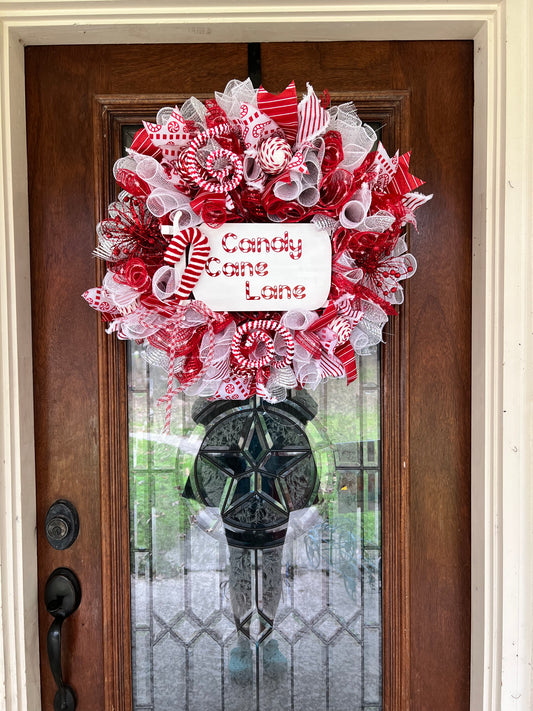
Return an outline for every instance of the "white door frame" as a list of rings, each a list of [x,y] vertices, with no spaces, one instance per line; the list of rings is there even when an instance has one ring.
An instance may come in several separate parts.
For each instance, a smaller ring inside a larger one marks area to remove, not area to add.
[[[366,0],[365,4],[340,0],[328,6],[314,0],[293,0],[292,5],[275,0],[252,5],[236,0],[226,6],[210,0],[194,7],[193,0],[148,2],[144,0],[52,0],[45,2],[22,0],[0,4],[0,227],[0,307],[2,340],[0,346],[0,415],[2,420],[0,494],[0,710],[35,711],[39,708],[34,459],[31,370],[30,293],[24,87],[24,46],[30,44],[76,44],[101,43],[420,39],[474,39],[475,50],[473,273],[472,469],[472,633],[471,711],[529,711],[533,706],[532,678],[533,620],[532,489],[527,471],[532,449],[531,404],[533,400],[531,250],[533,206],[533,5],[530,0],[427,0]]]

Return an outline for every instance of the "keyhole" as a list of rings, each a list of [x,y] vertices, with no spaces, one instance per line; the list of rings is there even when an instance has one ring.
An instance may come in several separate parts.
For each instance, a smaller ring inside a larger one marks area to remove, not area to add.
[[[48,524],[47,530],[49,538],[56,541],[60,541],[64,539],[68,535],[69,531],[69,527],[67,522],[63,518],[54,517]]]

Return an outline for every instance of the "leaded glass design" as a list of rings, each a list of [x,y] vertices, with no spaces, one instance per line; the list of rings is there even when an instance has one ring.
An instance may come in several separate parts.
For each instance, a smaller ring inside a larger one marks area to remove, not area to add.
[[[175,401],[171,435],[162,435],[165,412],[156,402],[166,393],[167,374],[143,360],[143,346],[128,342],[130,473],[130,519],[133,711],[367,711],[381,708],[382,673],[380,455],[380,365],[377,347],[358,359],[359,379],[348,387],[343,379],[322,384],[311,395],[316,409],[306,417],[280,404],[277,412],[254,401],[236,410],[209,410],[204,418],[197,415],[207,404],[180,395]],[[239,515],[235,492],[242,481],[249,483],[241,498],[248,502],[248,523]],[[260,527],[252,509],[255,495],[268,502]],[[130,145],[137,126],[123,126],[123,146]],[[262,537],[264,529],[275,535]],[[252,532],[259,538],[254,547]]]
[[[131,562],[134,711],[240,711],[294,710],[361,711],[381,708],[381,614],[379,384],[379,355],[377,349],[359,360],[359,380],[347,388],[344,381],[329,382],[311,393],[317,413],[308,419],[257,401],[216,412],[217,403],[209,403],[205,420],[197,415],[207,404],[182,396],[175,404],[171,435],[163,437],[164,409],[156,404],[166,389],[166,375],[143,360],[141,345],[129,346]],[[277,546],[252,545],[258,522],[229,521],[224,519],[233,506],[229,491],[238,481],[248,481],[245,499],[259,492],[272,504],[273,518],[260,522],[270,532],[283,531]],[[247,546],[231,537],[245,525]],[[295,477],[285,489],[278,483]]]

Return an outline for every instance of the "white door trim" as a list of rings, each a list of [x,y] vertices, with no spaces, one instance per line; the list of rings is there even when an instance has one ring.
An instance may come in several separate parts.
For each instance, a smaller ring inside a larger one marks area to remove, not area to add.
[[[190,0],[179,3],[160,0],[156,8],[145,0],[114,1],[52,0],[45,2],[22,0],[0,5],[0,162],[0,312],[1,316],[0,411],[2,419],[0,497],[0,707],[10,711],[36,711],[39,706],[36,577],[35,499],[32,411],[29,260],[24,98],[24,44],[43,44],[400,39],[474,39],[475,47],[473,271],[472,582],[472,711],[528,711],[533,705],[532,679],[533,620],[532,491],[527,469],[531,459],[533,383],[531,308],[531,248],[533,213],[533,122],[532,117],[533,37],[533,7],[530,0],[383,1],[369,0],[362,4],[340,0],[328,7],[315,0],[250,4],[235,0],[228,6],[206,0],[198,7]]]

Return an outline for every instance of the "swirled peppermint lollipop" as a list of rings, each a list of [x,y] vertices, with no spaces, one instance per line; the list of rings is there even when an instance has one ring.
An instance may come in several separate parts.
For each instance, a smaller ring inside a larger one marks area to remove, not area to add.
[[[333,332],[337,334],[339,344],[345,343],[349,338],[351,334],[352,327],[349,321],[345,318],[341,316],[338,316],[333,319],[329,325],[329,327]]]
[[[210,153],[206,161],[205,170],[211,178],[207,179],[202,174],[201,167],[197,160],[198,150],[207,144],[210,139],[226,135],[231,135],[232,129],[228,124],[220,124],[201,133],[194,138],[186,152],[183,164],[191,177],[201,188],[212,193],[228,193],[235,189],[243,179],[243,165],[242,158],[229,150],[219,148]]]
[[[264,140],[261,144],[258,151],[258,160],[265,173],[274,175],[282,172],[288,165],[292,158],[292,152],[288,142],[278,136],[273,136]]]

